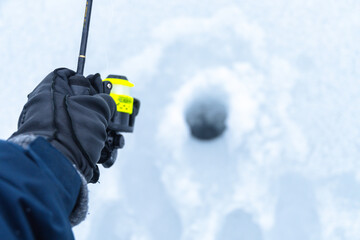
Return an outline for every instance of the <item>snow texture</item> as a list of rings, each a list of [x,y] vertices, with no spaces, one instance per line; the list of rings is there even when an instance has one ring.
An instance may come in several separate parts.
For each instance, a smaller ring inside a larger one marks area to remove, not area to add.
[[[87,221],[74,229],[77,239],[169,240],[225,240],[240,239],[263,240],[355,240],[360,238],[360,56],[360,2],[356,0],[335,1],[331,0],[256,0],[252,1],[220,0],[129,1],[95,0],[94,5],[85,71],[89,73],[100,72],[104,78],[109,74],[124,74],[136,85],[132,94],[142,100],[142,108],[134,134],[126,135],[126,148],[120,152],[116,165],[108,170],[102,169],[100,183],[90,187],[90,212]],[[7,138],[16,128],[17,118],[28,94],[47,73],[58,67],[64,66],[75,69],[77,60],[85,1],[50,1],[0,0],[0,69],[2,92],[0,96],[1,125],[0,132],[2,138]],[[204,90],[216,97],[220,92],[227,108],[226,131],[213,141],[199,141],[193,138],[186,123],[186,109]]]

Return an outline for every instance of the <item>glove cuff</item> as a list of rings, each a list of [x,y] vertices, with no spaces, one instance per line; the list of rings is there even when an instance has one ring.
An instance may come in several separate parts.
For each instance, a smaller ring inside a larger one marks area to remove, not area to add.
[[[10,137],[7,141],[14,143],[21,146],[21,147],[26,148],[27,148],[29,144],[35,140],[38,136],[31,134],[20,134],[22,135],[13,136],[15,137]]]
[[[86,179],[85,178],[77,168],[75,165],[73,165],[76,170],[81,178],[82,183],[77,201],[75,206],[69,218],[72,227],[74,227],[81,223],[81,222],[85,220],[86,217],[88,212],[89,194],[87,183]]]

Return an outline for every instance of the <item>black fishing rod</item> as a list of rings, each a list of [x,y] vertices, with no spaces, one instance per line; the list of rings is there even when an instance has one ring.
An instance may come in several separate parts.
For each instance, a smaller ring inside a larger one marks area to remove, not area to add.
[[[140,106],[140,101],[137,99],[130,96],[130,88],[135,87],[125,76],[117,75],[110,75],[105,79],[103,81],[103,88],[106,94],[107,92],[114,100],[117,107],[117,111],[112,118],[107,129],[107,137],[104,149],[102,150],[100,159],[98,163],[102,164],[103,166],[107,168],[112,166],[116,160],[117,156],[117,150],[123,148],[125,143],[124,137],[122,136],[121,132],[133,132],[134,129],[135,119],[139,112]],[[87,44],[88,40],[93,0],[87,0],[81,41],[79,58],[78,59],[77,74],[82,75],[84,74],[84,70],[86,57]],[[82,84],[70,86],[75,94],[87,94],[89,89]]]
[[[92,8],[92,6],[93,0],[87,0],[85,14],[83,28],[81,41],[79,59],[78,58],[77,74],[83,75],[84,71],[86,56],[87,45],[89,33],[90,23]]]

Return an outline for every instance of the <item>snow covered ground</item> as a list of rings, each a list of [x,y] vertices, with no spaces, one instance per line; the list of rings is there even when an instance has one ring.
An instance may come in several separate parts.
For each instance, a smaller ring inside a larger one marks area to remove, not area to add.
[[[94,0],[94,5],[86,69],[86,73],[100,72],[104,78],[109,73],[123,74],[136,84],[133,95],[142,100],[142,107],[134,135],[126,135],[127,147],[120,152],[117,164],[111,170],[102,170],[100,184],[92,185],[90,212],[87,221],[75,229],[76,239],[169,240],[233,240],[238,239],[261,240],[354,240],[360,238],[360,47],[360,2],[355,0],[338,1],[330,0],[264,0],[244,1],[232,0],[134,1]],[[52,1],[0,0],[0,71],[2,91],[0,95],[0,136],[5,139],[16,129],[17,119],[27,95],[47,73],[60,66],[75,68],[77,59],[85,1]],[[210,142],[202,142],[191,138],[183,116],[187,106],[204,91],[222,97],[228,108],[227,131],[219,138]]]

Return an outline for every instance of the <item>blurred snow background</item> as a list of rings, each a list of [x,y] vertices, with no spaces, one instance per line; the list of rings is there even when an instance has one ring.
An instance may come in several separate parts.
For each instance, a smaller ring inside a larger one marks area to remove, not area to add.
[[[193,0],[155,1],[95,0],[88,48],[86,73],[100,72],[104,78],[110,73],[126,75],[136,86],[132,94],[142,100],[142,108],[134,134],[126,136],[127,146],[120,153],[117,164],[111,170],[102,170],[101,183],[90,186],[91,194],[90,213],[86,222],[74,229],[77,239],[168,240],[236,240],[240,239],[259,240],[335,240],[360,238],[360,78],[360,2],[355,0],[336,1],[332,0],[256,0],[252,1],[222,0],[197,1]],[[63,66],[76,69],[85,1],[62,0],[52,1],[0,0],[0,71],[2,91],[0,95],[0,136],[4,139],[16,130],[17,119],[28,94],[52,69]],[[188,104],[205,90],[223,96],[229,110],[226,133],[212,142],[201,142],[191,138],[184,119],[184,113]]]

